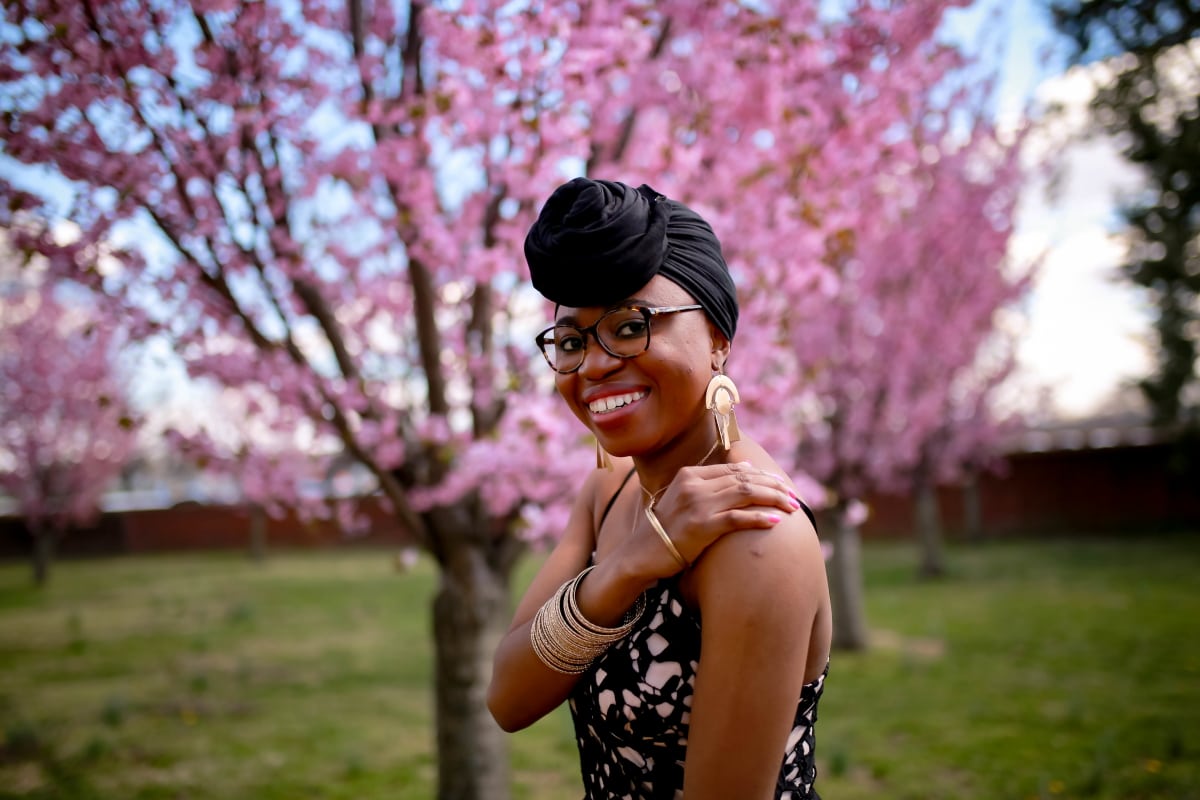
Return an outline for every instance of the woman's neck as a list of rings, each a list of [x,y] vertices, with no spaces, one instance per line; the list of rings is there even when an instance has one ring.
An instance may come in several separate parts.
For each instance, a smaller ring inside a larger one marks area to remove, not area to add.
[[[667,447],[654,452],[633,457],[641,486],[648,495],[655,496],[668,485],[679,470],[685,467],[706,464],[722,463],[724,457],[716,432],[711,424],[702,424],[689,434],[681,437]]]

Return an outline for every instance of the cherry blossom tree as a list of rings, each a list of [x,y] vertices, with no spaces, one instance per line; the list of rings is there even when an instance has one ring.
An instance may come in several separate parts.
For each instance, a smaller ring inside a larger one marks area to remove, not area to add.
[[[835,627],[835,645],[859,649],[867,644],[867,628],[860,601],[857,525],[862,521],[861,500],[868,491],[910,492],[927,505],[934,484],[962,478],[964,470],[993,456],[1009,421],[994,406],[996,391],[1012,368],[1011,337],[1000,330],[998,316],[1019,300],[1028,287],[1030,266],[1009,264],[1006,256],[1020,174],[1018,133],[1002,134],[977,116],[966,133],[943,119],[930,129],[927,116],[908,142],[909,158],[895,161],[905,177],[881,172],[881,190],[860,198],[873,224],[847,229],[833,258],[839,280],[832,292],[815,294],[798,307],[790,331],[799,368],[817,399],[800,419],[799,460],[831,493],[837,524],[831,568],[831,589],[839,612]],[[930,575],[941,569],[936,527],[917,530],[922,548],[922,571]]]
[[[86,307],[57,300],[51,287],[17,281],[12,264],[5,264],[0,299],[0,491],[12,498],[32,537],[32,559],[34,582],[43,586],[48,579],[55,543],[72,525],[90,522],[99,511],[101,495],[113,484],[135,449],[136,421],[124,397],[114,363],[120,335],[88,313]]]
[[[251,439],[235,450],[202,433],[188,439],[211,463],[237,462],[250,500],[268,508],[312,503],[299,488],[320,481],[336,458],[352,457],[441,570],[434,604],[439,797],[507,797],[502,738],[482,703],[494,643],[508,621],[508,576],[526,542],[554,537],[589,459],[587,441],[550,392],[552,383],[529,340],[545,313],[529,288],[520,245],[540,201],[573,173],[649,184],[694,206],[714,223],[743,292],[743,316],[731,371],[748,388],[745,426],[795,467],[795,437],[812,405],[857,399],[828,366],[843,350],[835,308],[874,286],[848,280],[859,237],[885,223],[905,238],[894,196],[915,193],[916,113],[961,59],[935,36],[946,2],[848,3],[833,16],[810,4],[643,3],[317,2],[29,0],[7,8],[0,61],[6,156],[24,164],[51,168],[70,182],[69,216],[84,234],[69,246],[27,235],[21,245],[46,256],[56,271],[88,282],[138,336],[166,336],[194,375],[243,394]],[[87,267],[99,247],[117,253],[124,268],[102,274]],[[49,214],[43,201],[8,190],[8,206]],[[875,458],[888,461],[892,443],[882,440]],[[913,215],[913,228],[947,223]]]

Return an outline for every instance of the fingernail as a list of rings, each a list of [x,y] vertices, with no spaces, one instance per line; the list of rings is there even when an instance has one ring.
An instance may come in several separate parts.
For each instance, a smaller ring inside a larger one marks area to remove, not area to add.
[[[767,520],[772,524],[776,524],[781,521],[781,517],[775,514],[767,514]]]
[[[798,499],[794,496],[790,496],[790,503],[794,509],[801,509],[801,504]]]

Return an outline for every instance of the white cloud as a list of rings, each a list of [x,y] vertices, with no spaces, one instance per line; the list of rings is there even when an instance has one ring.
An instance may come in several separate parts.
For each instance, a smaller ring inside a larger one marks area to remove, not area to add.
[[[1101,137],[1081,139],[1087,120],[1086,109],[1094,84],[1094,75],[1081,67],[1042,83],[1036,95],[1044,102],[1060,102],[1065,112],[1041,124],[1029,142],[1030,154],[1049,159],[1050,173],[1035,175],[1023,191],[1011,253],[1018,260],[1042,253],[1043,262],[1027,306],[1029,317],[1018,351],[1018,382],[1027,386],[1044,386],[1050,389],[1052,411],[1063,416],[1082,416],[1094,411],[1122,386],[1148,374],[1153,364],[1149,341],[1151,317],[1136,289],[1118,276],[1124,253],[1118,210],[1121,200],[1140,188],[1141,178],[1138,170],[1123,159],[1114,141]]]
[[[1048,253],[1031,299],[1029,324],[1017,352],[1022,373],[1051,388],[1053,408],[1063,415],[1078,416],[1091,412],[1122,385],[1148,373],[1152,363],[1146,343],[1148,321],[1129,286],[1118,281],[1115,268],[1122,256],[1122,245],[1099,226],[1080,229]]]

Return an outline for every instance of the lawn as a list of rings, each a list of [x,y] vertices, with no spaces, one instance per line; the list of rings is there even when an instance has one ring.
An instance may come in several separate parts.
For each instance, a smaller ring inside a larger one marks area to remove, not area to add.
[[[128,558],[60,563],[47,590],[32,590],[25,564],[0,564],[0,798],[225,800],[423,798],[433,797],[428,599],[436,576],[427,562],[400,576],[388,553],[355,551],[277,555],[261,566],[233,554]],[[950,552],[951,575],[938,583],[914,580],[915,556],[908,545],[868,545],[864,552],[872,649],[862,654],[835,654],[818,727],[819,788],[827,800],[866,798],[1200,798],[1200,533],[956,546]],[[581,796],[568,717],[561,711],[512,738],[514,797],[541,800]],[[517,580],[523,587],[534,566],[531,560]]]

